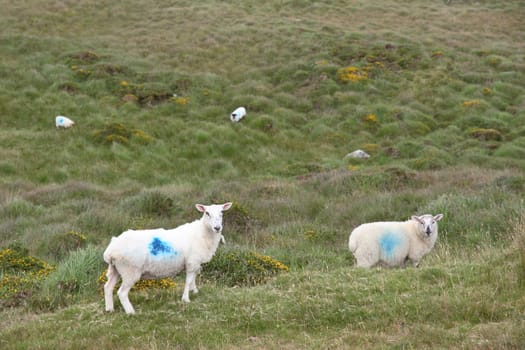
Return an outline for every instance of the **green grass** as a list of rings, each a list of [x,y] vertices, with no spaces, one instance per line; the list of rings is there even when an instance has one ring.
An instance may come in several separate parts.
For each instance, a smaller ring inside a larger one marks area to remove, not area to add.
[[[258,349],[349,348],[516,348],[524,348],[525,235],[523,198],[525,191],[525,51],[523,40],[524,4],[520,1],[408,1],[220,1],[53,2],[33,0],[22,3],[1,1],[0,34],[0,247],[16,246],[28,249],[27,254],[57,267],[47,278],[31,280],[23,271],[0,270],[0,347],[4,349],[135,348],[254,348]],[[173,227],[198,217],[194,203],[234,201],[234,208],[225,214],[226,243],[201,279],[200,292],[189,306],[180,302],[184,276],[176,277],[177,288],[132,291],[130,297],[139,314],[128,318],[117,303],[115,314],[106,315],[98,279],[104,268],[100,255],[111,237],[129,228]],[[346,244],[353,226],[372,220],[399,220],[427,212],[445,214],[435,250],[422,260],[420,269],[356,270]],[[290,268],[270,278],[248,277],[259,268],[249,263],[252,252],[270,256]],[[65,114],[77,123],[71,130],[55,130],[54,117]],[[241,105],[248,111],[241,123],[231,123],[228,114]],[[345,155],[359,148],[373,155],[367,160],[347,159]],[[240,261],[230,265],[230,253]]]

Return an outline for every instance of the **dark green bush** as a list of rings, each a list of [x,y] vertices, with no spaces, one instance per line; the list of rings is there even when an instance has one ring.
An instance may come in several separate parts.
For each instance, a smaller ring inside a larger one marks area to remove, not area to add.
[[[138,211],[142,214],[153,216],[161,216],[166,217],[170,216],[173,212],[177,210],[178,208],[174,200],[169,196],[159,191],[153,191],[144,193],[139,196],[137,205]]]
[[[43,278],[47,277],[54,267],[39,259],[28,255],[28,250],[19,244],[13,244],[4,249],[0,250],[0,308],[18,306],[22,305],[28,301],[38,288],[40,282]]]
[[[255,217],[249,212],[247,208],[238,203],[239,202],[234,201],[232,206],[229,210],[225,212],[224,217],[229,232],[234,232],[242,234],[246,234],[257,225],[257,221]]]
[[[288,271],[288,267],[279,261],[267,256],[252,251],[226,250],[219,249],[211,261],[203,266],[201,274],[202,279],[229,286],[252,286],[264,283],[270,278],[281,272]]]
[[[131,129],[123,124],[119,123],[113,123],[106,125],[103,129],[95,131],[93,134],[93,138],[96,142],[109,145],[113,143],[119,143],[125,145],[129,144],[131,139],[135,139],[138,143],[146,145],[152,142],[153,138],[149,135],[143,131],[138,129]]]
[[[50,255],[54,257],[57,262],[62,259],[72,251],[76,250],[85,246],[87,240],[86,236],[81,233],[74,231],[68,231],[70,232],[56,234],[50,237],[45,244],[47,244],[47,248]]]

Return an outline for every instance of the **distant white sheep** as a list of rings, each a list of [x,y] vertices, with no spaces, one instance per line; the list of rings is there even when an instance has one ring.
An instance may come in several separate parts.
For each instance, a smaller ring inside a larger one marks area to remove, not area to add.
[[[58,116],[55,118],[55,122],[56,128],[68,128],[72,127],[75,123],[75,122],[68,118],[64,116]]]
[[[230,118],[231,121],[234,122],[239,122],[246,114],[246,109],[243,107],[239,107],[231,113]]]
[[[438,237],[438,226],[437,222],[443,218],[443,214],[434,215],[427,214],[419,216],[412,216],[411,219],[404,222],[380,222],[366,223],[359,226],[353,230],[349,237],[349,248],[357,260],[356,266],[368,268],[378,265],[386,265],[387,267],[402,266],[404,267],[409,259],[417,268],[422,257],[431,251]]]
[[[120,276],[123,280],[117,294],[126,313],[131,314],[135,312],[128,298],[128,293],[135,283],[141,279],[152,279],[172,276],[184,270],[186,271],[185,285],[182,297],[182,302],[190,302],[189,291],[198,292],[195,282],[195,278],[202,264],[211,260],[221,240],[225,242],[222,233],[222,213],[231,207],[232,203],[228,202],[224,204],[207,206],[196,203],[197,210],[204,213],[201,219],[185,224],[173,229],[130,230],[123,232],[119,237],[113,237],[103,255],[104,259],[108,264],[107,281],[104,287],[106,311],[114,311],[113,290]]]
[[[359,149],[347,154],[345,157],[348,158],[359,158],[363,159],[370,158],[370,155],[364,151],[360,149]]]

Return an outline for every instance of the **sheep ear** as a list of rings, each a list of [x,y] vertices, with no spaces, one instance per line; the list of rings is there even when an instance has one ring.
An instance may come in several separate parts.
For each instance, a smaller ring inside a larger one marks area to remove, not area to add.
[[[222,205],[222,210],[225,211],[231,208],[231,207],[233,203],[232,202],[228,202]]]
[[[444,215],[442,214],[438,214],[436,215],[432,218],[436,221],[438,221],[442,219]]]
[[[204,205],[200,204],[196,204],[195,206],[196,208],[199,212],[204,212],[202,213],[206,212],[206,209]]]
[[[414,215],[413,215],[412,214],[411,219],[420,223],[421,223],[421,220],[418,216]]]

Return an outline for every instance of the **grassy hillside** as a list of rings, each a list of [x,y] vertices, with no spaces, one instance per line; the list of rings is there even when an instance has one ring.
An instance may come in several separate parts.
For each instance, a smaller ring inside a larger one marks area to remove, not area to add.
[[[0,346],[4,349],[185,348],[469,348],[525,348],[525,62],[525,4],[521,1],[404,1],[212,1],[0,1],[0,268]],[[105,315],[100,287],[104,266],[101,255],[110,238],[128,228],[171,227],[198,218],[194,203],[234,201],[234,207],[225,216],[226,245],[221,245],[215,259],[203,270],[200,292],[189,306],[180,302],[183,280],[134,289],[129,296],[139,314],[128,318],[117,303],[117,313]],[[372,220],[404,220],[414,213],[444,213],[437,245],[418,268],[357,270],[346,245],[351,228]],[[56,115],[66,115],[77,123],[72,129],[57,130],[53,122]],[[230,123],[229,114],[240,105],[248,110],[241,123]],[[363,161],[344,156],[359,148],[372,155]]]

